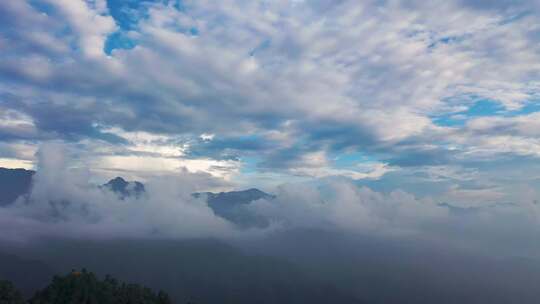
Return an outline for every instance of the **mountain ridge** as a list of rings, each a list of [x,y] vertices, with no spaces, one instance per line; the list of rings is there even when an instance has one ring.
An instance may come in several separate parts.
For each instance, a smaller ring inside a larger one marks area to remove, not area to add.
[[[0,206],[12,203],[20,196],[28,194],[31,189],[32,178],[37,171],[19,168],[13,169],[0,167]],[[238,199],[233,203],[245,204],[257,199],[264,198],[268,199],[276,197],[256,188],[251,188],[244,190],[236,190],[224,192],[196,192],[191,195],[196,198],[205,196],[210,200],[214,202],[225,199],[229,200],[232,198]],[[103,189],[107,189],[124,197],[132,195],[140,195],[146,191],[145,185],[141,182],[137,181],[129,181],[120,176],[118,176],[97,187]]]
[[[213,192],[198,192],[192,193],[192,197],[204,200],[216,215],[225,219],[241,227],[264,227],[268,226],[268,219],[262,217],[255,214],[249,210],[248,205],[253,202],[261,199],[272,200],[276,196],[267,193],[256,188],[248,188],[250,189],[215,193]],[[0,168],[0,207],[4,207],[13,203],[20,197],[26,196],[30,193],[32,184],[32,178],[36,172],[32,170]],[[142,196],[147,192],[144,184],[138,181],[127,181],[122,177],[118,176],[101,185],[98,185],[97,188],[113,192],[117,195],[120,200],[124,200],[130,197],[138,198]]]

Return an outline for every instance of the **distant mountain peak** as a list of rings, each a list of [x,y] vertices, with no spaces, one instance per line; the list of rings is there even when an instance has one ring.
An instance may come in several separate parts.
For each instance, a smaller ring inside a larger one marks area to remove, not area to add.
[[[105,185],[105,186],[109,186],[113,188],[123,188],[127,186],[128,184],[128,182],[123,178],[118,176],[113,179],[109,180]]]
[[[122,198],[133,195],[138,196],[145,192],[145,188],[143,184],[137,181],[129,182],[124,179],[125,178],[120,177],[116,177],[101,186],[108,189],[120,195]]]
[[[115,178],[110,180],[109,183],[119,183],[117,182],[126,183],[128,182],[123,178],[119,176],[115,177]]]
[[[275,197],[270,194],[264,192],[256,188],[249,188],[251,189],[216,193],[210,192],[206,192],[194,193],[193,196],[196,197],[206,196],[208,200],[209,204],[227,204],[238,205],[247,204],[253,201],[260,199],[271,199]]]
[[[258,200],[273,200],[275,196],[264,192],[256,188],[248,188],[250,189],[215,193],[211,192],[201,192],[191,194],[195,198],[200,198],[205,201],[215,214],[240,226],[247,227],[266,227],[268,224],[267,220],[249,210],[249,205]],[[36,172],[22,169],[10,169],[0,168],[0,207],[9,205],[15,201],[20,196],[27,196],[31,189],[32,177]],[[130,181],[118,176],[98,187],[103,190],[113,192],[119,199],[124,200],[128,198],[138,198],[145,194],[145,186],[141,182],[135,181]]]
[[[262,199],[270,200],[275,198],[275,196],[264,192],[255,188],[251,188],[246,190],[235,191],[215,193],[210,192],[198,193],[192,194],[196,198],[205,197],[208,205],[215,214],[236,224],[243,227],[267,227],[269,223],[266,219],[253,213],[249,210],[248,205],[255,201]]]

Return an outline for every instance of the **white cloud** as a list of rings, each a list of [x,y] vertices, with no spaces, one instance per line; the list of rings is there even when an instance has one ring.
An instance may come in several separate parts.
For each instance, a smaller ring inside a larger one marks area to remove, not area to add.
[[[498,189],[467,189],[454,185],[445,196],[420,198],[401,190],[384,193],[356,185],[352,180],[329,178],[300,183],[286,183],[275,189],[275,199],[268,200],[262,199],[245,206],[247,210],[270,220],[272,224],[265,229],[243,229],[214,214],[204,201],[192,197],[192,193],[223,185],[223,181],[208,174],[181,171],[176,174],[167,174],[147,180],[145,184],[146,193],[138,197],[128,197],[121,200],[113,192],[92,185],[92,172],[83,168],[72,166],[79,161],[70,158],[70,153],[62,144],[52,143],[40,147],[38,168],[28,200],[20,199],[16,204],[0,209],[1,241],[31,242],[41,237],[90,239],[131,238],[143,239],[154,238],[175,239],[209,237],[224,239],[261,237],[269,233],[286,232],[290,229],[311,229],[336,231],[348,235],[367,235],[384,239],[388,237],[423,240],[440,243],[449,248],[454,246],[483,251],[487,248],[504,250],[513,254],[527,255],[534,254],[539,248],[527,245],[522,248],[510,248],[499,245],[505,241],[534,239],[540,229],[539,192],[532,188],[519,188],[520,200],[512,204],[490,203],[502,197]],[[486,202],[476,208],[470,208],[472,204],[459,204],[468,200]],[[438,204],[441,198],[451,199],[453,207]],[[458,206],[462,207],[460,216],[453,213]]]
[[[268,201],[256,201],[250,208],[261,215],[267,216],[282,224],[286,227],[318,228],[343,230],[352,233],[370,233],[387,235],[417,233],[423,222],[430,222],[439,218],[443,219],[448,216],[447,210],[436,205],[430,200],[420,200],[402,191],[396,191],[386,195],[371,190],[367,188],[360,188],[349,182],[342,181],[326,181],[322,185],[304,184],[292,184],[284,185],[278,188],[276,200]]]
[[[264,158],[283,148],[309,147],[298,152],[303,163],[291,169],[291,173],[315,176],[339,175],[376,178],[386,172],[382,163],[372,171],[336,168],[316,155],[353,149],[394,157],[411,141],[414,147],[435,147],[465,159],[483,155],[511,154],[519,156],[538,156],[537,116],[514,118],[472,119],[466,126],[449,128],[433,125],[432,116],[470,107],[474,100],[489,99],[500,103],[507,111],[537,101],[540,54],[537,11],[521,12],[536,5],[531,0],[504,9],[493,3],[489,10],[466,5],[459,1],[410,2],[350,1],[328,2],[292,1],[186,1],[184,11],[162,3],[148,4],[148,15],[135,21],[138,25],[129,35],[137,45],[131,49],[115,49],[107,59],[103,49],[107,37],[118,29],[104,1],[74,1],[46,0],[59,12],[44,14],[28,3],[10,1],[0,4],[0,9],[16,17],[3,20],[8,31],[1,33],[2,56],[0,75],[6,82],[0,86],[1,100],[10,100],[7,110],[20,112],[26,122],[2,127],[2,132],[38,141],[55,138],[79,141],[109,168],[147,171],[186,167],[193,171],[202,170],[224,178],[236,173],[240,165],[229,161],[213,160],[203,156],[199,159],[183,159],[185,147],[172,139],[212,134],[202,140],[257,134],[276,141],[257,156]],[[87,126],[97,126],[132,142],[129,147],[112,147]],[[488,125],[502,127],[511,134],[500,134]]]
[[[107,12],[105,1],[99,1],[92,3],[86,1],[50,0],[50,3],[62,12],[69,24],[78,33],[76,33],[80,48],[85,55],[91,58],[98,58],[104,56],[104,51],[105,41],[108,35],[112,33],[116,28],[115,22],[112,17],[102,15]]]
[[[128,198],[121,200],[113,193],[107,190],[98,188],[90,183],[90,172],[84,169],[70,168],[72,163],[63,146],[55,142],[41,146],[39,153],[38,171],[34,177],[32,189],[28,201],[21,199],[14,205],[0,209],[0,222],[6,224],[0,239],[7,240],[30,241],[37,237],[128,238],[151,238],[230,237],[234,235],[235,229],[232,224],[221,218],[217,217],[203,201],[192,197],[191,193],[219,184],[218,180],[212,178],[208,175],[193,174],[186,171],[167,175],[153,180],[146,185],[147,192],[139,198]]]

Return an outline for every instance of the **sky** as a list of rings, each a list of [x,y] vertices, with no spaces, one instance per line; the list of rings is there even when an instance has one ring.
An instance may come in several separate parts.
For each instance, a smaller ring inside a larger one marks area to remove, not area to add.
[[[267,190],[285,183],[346,180],[348,185],[364,186],[384,196],[403,190],[415,200],[428,200],[464,207],[492,206],[496,204],[535,205],[540,197],[540,6],[537,1],[474,0],[418,1],[278,0],[274,1],[24,0],[0,2],[0,166],[39,169],[39,150],[48,145],[62,145],[69,168],[88,168],[98,181],[119,175],[143,181],[177,172],[207,175],[220,181],[211,185],[221,189],[256,187]]]

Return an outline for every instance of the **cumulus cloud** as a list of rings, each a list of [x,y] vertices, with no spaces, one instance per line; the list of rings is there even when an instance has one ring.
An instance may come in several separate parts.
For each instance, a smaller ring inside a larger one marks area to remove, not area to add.
[[[166,238],[219,237],[231,236],[234,231],[233,225],[215,215],[203,200],[192,197],[191,193],[222,183],[207,174],[190,173],[185,171],[155,179],[147,183],[145,194],[139,197],[120,198],[108,189],[98,187],[91,183],[89,170],[70,168],[70,159],[65,154],[65,150],[61,144],[52,143],[43,146],[39,151],[39,168],[33,179],[32,190],[26,199],[22,197],[13,205],[0,210],[0,215],[3,229],[2,240],[22,240],[38,237],[97,238]]]
[[[423,241],[445,248],[456,248],[494,256],[525,256],[534,257],[540,252],[540,248],[535,240],[535,236],[540,229],[538,199],[539,194],[531,189],[525,190],[520,202],[501,204],[493,203],[476,206],[447,203],[443,203],[442,199],[463,199],[454,197],[420,198],[398,189],[389,193],[377,192],[366,187],[360,187],[349,180],[339,179],[327,179],[316,183],[290,184],[281,186],[276,192],[276,199],[271,201],[261,200],[255,202],[248,207],[255,213],[270,218],[280,230],[305,229],[333,231],[345,236],[367,236],[373,238]],[[498,196],[497,191],[490,191],[467,189],[458,193],[470,202],[485,192],[490,196]],[[508,246],[509,242],[515,245]]]
[[[159,1],[139,5],[145,13],[129,15],[123,19],[115,19],[105,1],[46,1],[2,5],[3,14],[16,17],[3,20],[8,30],[3,35],[2,79],[11,83],[1,87],[2,93],[17,96],[19,101],[7,107],[30,117],[26,129],[10,130],[13,138],[63,137],[69,139],[116,140],[97,126],[162,134],[185,135],[196,138],[205,132],[227,140],[220,145],[242,155],[260,154],[267,161],[283,159],[272,156],[283,151],[292,157],[313,153],[340,152],[349,149],[365,150],[377,157],[398,153],[400,146],[413,140],[417,142],[413,149],[424,149],[435,140],[459,144],[459,138],[445,138],[450,130],[432,123],[431,116],[471,106],[471,97],[489,99],[508,109],[519,109],[538,97],[538,26],[533,3],[526,0],[514,5],[466,5],[462,1],[414,2],[343,1],[337,2],[257,2],[229,1],[218,4],[202,1],[183,3],[182,9]],[[104,45],[111,35],[125,29],[133,48],[116,47],[107,57]],[[257,135],[262,142],[273,141],[261,154],[250,145],[238,146],[238,137]],[[518,144],[508,151],[521,154]],[[206,150],[210,157],[220,158],[215,152]],[[447,150],[447,146],[440,144],[438,149]],[[127,17],[130,27],[123,25]]]
[[[462,189],[454,184],[445,195],[422,198],[401,190],[378,192],[346,178],[327,178],[301,183],[286,183],[274,190],[274,198],[261,199],[240,207],[249,215],[263,220],[267,224],[253,228],[239,226],[235,222],[216,215],[204,200],[204,196],[195,197],[191,194],[223,185],[223,180],[202,172],[192,173],[186,170],[150,179],[145,183],[146,192],[139,196],[120,197],[109,189],[98,187],[92,180],[91,171],[74,166],[78,163],[71,156],[61,143],[48,143],[38,150],[39,166],[33,180],[32,190],[27,197],[20,197],[15,204],[0,208],[1,242],[24,242],[39,238],[108,239],[112,238],[155,239],[215,238],[227,240],[254,238],[301,229],[309,229],[335,232],[348,236],[362,235],[377,238],[397,238],[422,240],[447,246],[479,251],[496,250],[498,254],[534,255],[540,248],[530,244],[510,248],[500,241],[516,242],[515,237],[527,242],[533,239],[540,229],[539,193],[533,189],[520,189],[520,200],[507,203],[495,203],[503,196],[498,189],[483,190],[472,187]],[[460,201],[487,201],[475,207]]]
[[[431,200],[419,200],[404,191],[397,191],[387,194],[378,193],[366,187],[359,187],[346,180],[333,180],[329,179],[320,185],[308,184],[290,184],[279,187],[276,195],[276,199],[271,201],[257,201],[251,207],[256,212],[274,219],[289,227],[316,228],[327,228],[359,233],[380,234],[406,234],[407,230],[420,227],[423,221],[435,221],[439,218],[445,218],[448,214],[446,209],[438,206]]]

